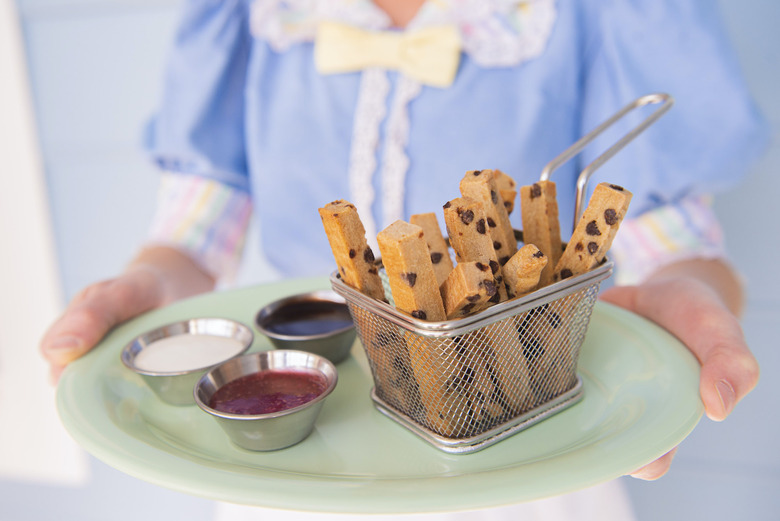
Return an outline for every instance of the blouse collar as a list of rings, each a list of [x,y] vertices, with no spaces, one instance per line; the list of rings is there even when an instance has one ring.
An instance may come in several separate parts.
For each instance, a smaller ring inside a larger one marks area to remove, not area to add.
[[[427,0],[407,27],[407,31],[438,25],[454,25],[459,29],[464,51],[478,64],[485,67],[502,67],[513,66],[540,55],[544,50],[556,17],[555,0]],[[392,23],[388,15],[370,0],[253,0],[251,26],[254,37],[268,41],[274,50],[283,51],[295,44],[314,41],[318,23],[323,20],[337,21],[368,30],[389,30]]]

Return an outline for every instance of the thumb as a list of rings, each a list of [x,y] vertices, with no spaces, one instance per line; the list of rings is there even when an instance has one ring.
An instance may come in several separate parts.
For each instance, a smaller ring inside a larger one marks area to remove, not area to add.
[[[91,350],[116,325],[158,305],[160,294],[156,278],[152,272],[147,270],[135,270],[116,278],[91,285],[78,294],[66,308],[61,317],[55,321],[43,337],[40,344],[40,351],[50,364],[55,381],[64,366]]]
[[[758,364],[747,346],[739,321],[726,307],[708,285],[696,280],[679,278],[650,282],[642,285],[610,288],[601,295],[601,299],[643,316],[664,328],[679,339],[697,358],[701,365],[700,392],[707,416],[716,421],[725,419],[737,403],[755,387],[759,373]]]

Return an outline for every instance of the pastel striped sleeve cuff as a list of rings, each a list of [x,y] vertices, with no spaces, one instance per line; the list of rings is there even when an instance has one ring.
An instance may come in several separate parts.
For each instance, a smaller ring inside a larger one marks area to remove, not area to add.
[[[623,222],[611,248],[609,255],[616,264],[615,280],[618,285],[639,284],[660,267],[676,262],[693,258],[722,259],[726,258],[722,229],[712,207],[712,198],[708,196],[684,198],[673,204],[663,206]]]
[[[161,176],[156,211],[149,233],[149,243],[172,247],[187,253],[207,272],[219,280],[234,280],[240,266],[248,226],[252,211],[251,197],[248,193],[217,181],[193,175],[165,172]]]

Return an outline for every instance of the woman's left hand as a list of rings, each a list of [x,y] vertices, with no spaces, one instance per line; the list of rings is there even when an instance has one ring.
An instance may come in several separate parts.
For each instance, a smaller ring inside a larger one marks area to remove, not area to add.
[[[736,277],[728,267],[719,261],[694,260],[671,266],[660,271],[640,285],[613,287],[603,293],[601,299],[641,315],[663,327],[685,344],[701,363],[700,392],[707,416],[714,421],[722,421],[730,414],[736,404],[754,388],[759,378],[759,366],[746,343],[737,315],[741,310],[741,292]],[[668,471],[676,448],[657,460],[631,473],[635,477],[648,480],[657,479]]]

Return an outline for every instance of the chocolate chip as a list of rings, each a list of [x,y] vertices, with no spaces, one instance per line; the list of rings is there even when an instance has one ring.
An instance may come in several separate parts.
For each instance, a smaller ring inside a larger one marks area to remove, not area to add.
[[[392,359],[391,365],[394,369],[400,373],[402,377],[406,377],[406,373],[407,369],[402,358],[397,356]]]
[[[476,305],[475,303],[470,303],[468,304],[467,304],[461,309],[460,314],[464,316],[468,314],[473,310]]]
[[[498,203],[498,197],[497,193],[493,190],[491,190],[490,195],[491,196],[491,200],[494,205]]]
[[[363,254],[363,256],[364,260],[368,263],[373,263],[375,260],[375,258],[370,246],[367,246]]]
[[[606,223],[611,226],[616,224],[618,222],[618,218],[617,213],[615,210],[610,208],[611,209],[606,209],[604,212],[604,218]]]
[[[500,298],[500,294],[497,292],[487,301],[494,304],[499,302]]]
[[[443,254],[439,252],[434,252],[432,253],[431,254],[431,260],[433,264],[437,264],[442,260],[443,256]]]
[[[491,280],[487,279],[479,283],[485,288],[487,296],[493,296],[497,293],[497,288],[495,282]]]
[[[466,384],[471,385],[474,381],[476,377],[476,372],[474,368],[465,364],[462,369],[461,378]]]
[[[586,226],[586,233],[591,236],[597,236],[601,235],[601,233],[595,220],[589,222]]]
[[[554,329],[558,328],[562,321],[560,315],[554,312],[550,312],[552,313],[547,314],[547,318],[548,322],[551,326]]]
[[[484,219],[479,219],[476,224],[476,228],[479,234],[484,234],[487,232],[485,221]]]
[[[451,202],[448,202],[443,205],[444,210],[445,209],[450,208],[451,206]]]
[[[488,217],[487,220],[488,225],[492,228],[494,228],[497,226],[495,222],[492,218]]]
[[[346,271],[344,267],[343,266],[339,266],[339,269],[342,275],[345,276],[346,276]]]
[[[499,263],[503,266],[504,265],[509,261],[510,257],[508,256],[504,256],[499,259]]]
[[[536,183],[534,183],[531,188],[530,193],[531,200],[542,195],[542,191],[540,185]]]
[[[494,249],[496,250],[500,250],[502,246],[502,245],[500,242],[496,241],[494,241],[493,244]]]
[[[565,268],[561,270],[560,275],[561,279],[565,279],[571,277],[573,274],[571,270],[567,268]]]
[[[541,250],[537,250],[532,256],[535,258],[542,258],[545,256],[543,252]]]
[[[505,201],[504,204],[505,208],[509,211],[513,208],[513,206],[512,202],[508,201]]]
[[[492,260],[490,260],[489,263],[491,270],[491,271],[494,275],[499,269],[499,266],[497,262]]]
[[[372,342],[375,346],[382,347],[387,347],[397,343],[401,340],[398,337],[394,332],[390,331],[387,332],[383,331],[379,331],[374,337]]]
[[[350,249],[349,252],[349,256],[350,258],[354,258],[356,255],[356,251],[354,249]]]
[[[475,170],[473,173],[474,176],[479,176],[482,172],[482,170]]]
[[[479,301],[481,297],[479,294],[474,294],[476,295],[470,295],[466,297],[466,300],[473,303],[473,302],[477,302]]]
[[[427,314],[422,310],[415,310],[411,312],[411,315],[415,318],[422,320],[426,320],[427,318]]]
[[[587,247],[588,251],[591,255],[594,255],[598,250],[598,244],[594,242],[589,242]]]
[[[621,186],[613,184],[609,184],[609,187],[615,190],[620,191],[624,191],[624,188]]]
[[[523,348],[523,354],[527,360],[533,362],[544,354],[544,348],[541,342],[537,338],[533,337],[527,338],[521,334],[521,338],[520,338]]]
[[[583,242],[578,242],[575,246],[575,251],[581,251],[585,248],[584,247],[582,243]]]
[[[474,214],[472,210],[465,210],[460,213],[460,218],[463,223],[467,225],[471,223],[472,222],[474,218]]]
[[[368,273],[375,275],[379,274],[378,273],[378,270],[376,266],[372,266],[372,267],[368,269]]]
[[[490,267],[480,262],[477,262],[476,265],[477,268],[483,272],[488,270],[489,268]]]
[[[411,287],[414,287],[417,278],[417,274],[413,272],[408,272],[406,273],[401,273],[400,278],[405,282]]]

